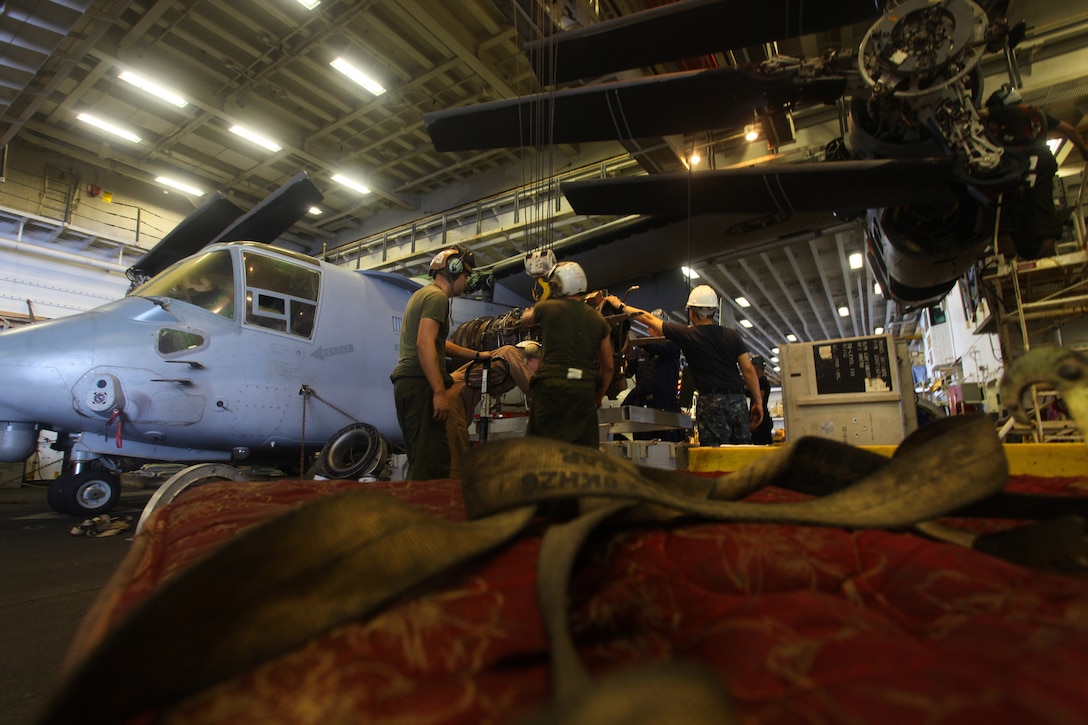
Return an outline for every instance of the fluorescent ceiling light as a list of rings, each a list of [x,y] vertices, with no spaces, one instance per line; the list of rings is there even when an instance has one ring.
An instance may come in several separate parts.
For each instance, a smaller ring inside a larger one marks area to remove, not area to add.
[[[161,184],[195,196],[203,196],[205,192],[197,188],[179,181],[166,177],[160,176],[155,179],[156,182]]]
[[[370,189],[369,188],[357,181],[338,174],[332,176],[332,180],[337,182],[361,194],[370,194]]]
[[[790,333],[788,334],[787,334],[786,338],[788,342],[797,342],[797,338],[794,334]]]
[[[368,75],[355,67],[348,61],[342,57],[338,57],[329,63],[335,68],[352,80],[376,96],[384,93],[386,89]]]
[[[751,328],[753,327],[753,323],[747,319],[743,319],[739,321],[740,325],[745,328]]]
[[[302,6],[309,10],[313,10],[315,8],[320,4],[320,0],[297,0]]]
[[[878,335],[882,335],[885,331],[883,327],[876,327],[874,330],[874,334]]]
[[[681,269],[682,273],[689,279],[695,279],[700,278],[700,275],[693,269],[687,266],[682,266]]]
[[[229,130],[233,133],[262,147],[270,151],[275,152],[282,150],[282,147],[273,141],[242,126],[238,125],[234,125]]]
[[[1063,144],[1065,140],[1064,138],[1054,138],[1046,140],[1046,143],[1052,155],[1057,156],[1059,150]]]
[[[860,269],[863,265],[863,254],[855,252],[849,255],[849,263],[850,269]]]
[[[308,212],[310,215],[317,216],[322,214],[324,212],[318,207],[314,206],[309,208]]]
[[[745,297],[741,296],[736,298],[734,300],[739,307],[746,308],[750,307],[750,303]]]
[[[874,294],[879,296],[883,296],[883,292],[881,286],[878,282],[874,282],[873,290]]]
[[[174,105],[180,108],[184,108],[188,103],[185,99],[175,92],[139,75],[133,73],[129,71],[124,71],[119,74],[120,79],[125,81],[158,98]]]
[[[840,317],[847,317],[850,315],[850,311],[848,307],[844,305],[838,308],[838,313]]]
[[[89,125],[133,143],[138,143],[142,140],[140,137],[111,123],[89,114],[83,113],[78,113],[77,119]]]

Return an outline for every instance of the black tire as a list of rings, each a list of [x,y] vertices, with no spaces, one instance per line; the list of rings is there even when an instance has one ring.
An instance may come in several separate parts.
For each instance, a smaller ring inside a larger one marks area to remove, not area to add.
[[[121,489],[119,477],[104,471],[86,471],[69,479],[65,484],[64,501],[68,513],[77,516],[93,516],[109,512],[114,508],[120,496]]]
[[[377,475],[386,464],[390,456],[387,444],[375,427],[365,423],[356,423],[342,429],[332,436],[322,449],[318,457],[316,468],[317,475],[325,478],[337,480],[357,480],[366,476]]]
[[[69,514],[66,503],[67,499],[67,485],[69,481],[69,477],[61,476],[51,482],[47,488],[47,502],[51,509],[59,513],[65,514]]]

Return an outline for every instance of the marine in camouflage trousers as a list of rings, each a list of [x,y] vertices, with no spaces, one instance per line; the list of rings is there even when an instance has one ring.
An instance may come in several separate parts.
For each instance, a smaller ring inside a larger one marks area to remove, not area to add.
[[[696,425],[698,432],[700,446],[717,446],[723,444],[751,444],[748,400],[743,394],[699,394],[696,411]]]

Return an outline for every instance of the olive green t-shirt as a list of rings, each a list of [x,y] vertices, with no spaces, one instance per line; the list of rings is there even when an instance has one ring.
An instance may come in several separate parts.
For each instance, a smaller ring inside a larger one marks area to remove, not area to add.
[[[425,377],[420,361],[416,344],[420,320],[424,318],[436,320],[440,326],[435,341],[435,345],[438,356],[440,370],[447,388],[452,384],[452,379],[447,371],[444,362],[446,357],[445,344],[449,328],[449,300],[441,288],[434,284],[429,284],[413,294],[407,303],[401,327],[398,363],[390,377],[393,382],[402,377]]]
[[[599,373],[596,369],[598,348],[601,341],[609,335],[611,328],[599,311],[581,301],[573,298],[560,298],[538,302],[533,309],[534,320],[541,325],[543,353],[540,367],[535,377],[550,378],[599,380]]]

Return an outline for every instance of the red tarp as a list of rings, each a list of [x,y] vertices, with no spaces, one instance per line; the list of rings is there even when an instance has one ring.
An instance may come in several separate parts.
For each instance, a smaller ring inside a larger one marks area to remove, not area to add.
[[[595,675],[654,661],[697,660],[719,672],[744,723],[946,722],[1079,723],[1088,720],[1088,579],[1029,570],[967,549],[904,532],[860,531],[790,525],[687,523],[626,528],[593,538],[580,559],[571,585],[571,625],[583,659]],[[170,722],[212,723],[337,722],[456,723],[510,722],[543,706],[550,696],[547,643],[535,598],[536,566],[543,521],[510,546],[363,622],[342,626],[296,650],[179,705]],[[390,494],[435,516],[464,520],[458,481],[354,483],[356,482],[211,483],[188,491],[151,521],[76,642],[88,643],[170,576],[241,530],[313,497],[364,486]],[[1084,480],[1018,477],[1007,490],[1088,495]],[[795,500],[796,494],[772,488],[758,494],[758,501]],[[217,595],[227,599],[238,582],[224,582]],[[1010,524],[975,522],[975,531]]]

